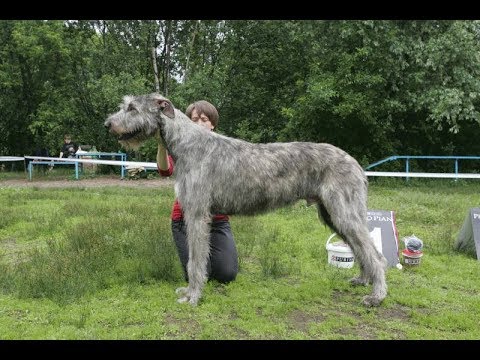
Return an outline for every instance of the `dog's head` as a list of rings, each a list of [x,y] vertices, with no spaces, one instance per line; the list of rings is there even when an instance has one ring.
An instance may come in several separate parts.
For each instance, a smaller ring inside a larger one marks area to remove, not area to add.
[[[125,96],[122,103],[119,106],[119,111],[109,116],[104,124],[111,134],[115,135],[123,146],[127,148],[138,148],[145,140],[156,135],[162,121],[166,118],[173,119],[175,116],[175,110],[173,104],[167,99],[159,94],[153,93],[153,94],[138,96]]]

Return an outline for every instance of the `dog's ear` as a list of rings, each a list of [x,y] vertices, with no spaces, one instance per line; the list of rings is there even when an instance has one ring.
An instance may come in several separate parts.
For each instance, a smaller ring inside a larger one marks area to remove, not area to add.
[[[158,105],[163,114],[170,118],[171,119],[173,119],[175,116],[173,104],[168,100],[164,99],[160,99],[156,101]]]

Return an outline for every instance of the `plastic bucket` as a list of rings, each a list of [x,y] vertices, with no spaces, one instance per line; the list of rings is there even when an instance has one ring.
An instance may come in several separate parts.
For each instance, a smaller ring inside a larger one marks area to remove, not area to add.
[[[341,268],[352,268],[354,264],[354,255],[350,247],[343,241],[339,241],[330,243],[330,241],[338,234],[334,233],[328,238],[326,245],[326,249],[328,253],[328,263],[334,266]]]
[[[402,252],[404,265],[409,266],[419,266],[421,262],[421,258],[424,254],[420,251],[416,252],[412,252],[405,248]]]

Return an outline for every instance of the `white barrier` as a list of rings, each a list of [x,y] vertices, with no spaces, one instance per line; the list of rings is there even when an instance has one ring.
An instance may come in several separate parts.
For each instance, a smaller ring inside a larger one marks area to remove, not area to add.
[[[9,161],[23,161],[24,159],[24,157],[7,156],[0,156],[0,162]]]
[[[47,161],[60,161],[58,162],[64,161],[75,162],[79,163],[100,164],[108,165],[125,166],[152,168],[156,169],[158,165],[154,162],[144,162],[122,161],[111,160],[91,159],[87,159],[65,158],[49,157],[29,156],[25,156],[26,159],[38,160]]]
[[[406,172],[385,172],[365,171],[366,176],[394,177],[400,177],[411,178],[415,177],[424,178],[452,178],[456,179],[461,178],[480,179],[480,174],[458,173],[459,174],[451,173],[434,173]]]

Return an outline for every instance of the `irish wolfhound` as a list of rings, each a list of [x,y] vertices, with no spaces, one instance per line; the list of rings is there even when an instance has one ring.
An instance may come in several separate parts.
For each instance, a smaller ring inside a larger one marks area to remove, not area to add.
[[[362,285],[372,282],[373,291],[362,299],[366,306],[378,306],[388,293],[385,277],[386,259],[376,248],[369,235],[366,218],[367,206],[367,180],[363,170],[355,159],[342,150],[330,144],[301,142],[255,144],[214,133],[194,123],[167,99],[157,93],[140,96],[125,96],[118,112],[109,116],[104,125],[127,148],[137,148],[142,142],[158,133],[175,162],[175,192],[184,211],[189,249],[188,274],[188,287],[176,289],[180,302],[189,302],[196,306],[207,278],[207,261],[209,254],[209,235],[211,214],[255,214],[291,204],[301,199],[306,199],[308,203],[316,203],[319,217],[351,247],[360,268],[360,276],[351,279],[351,284]]]

